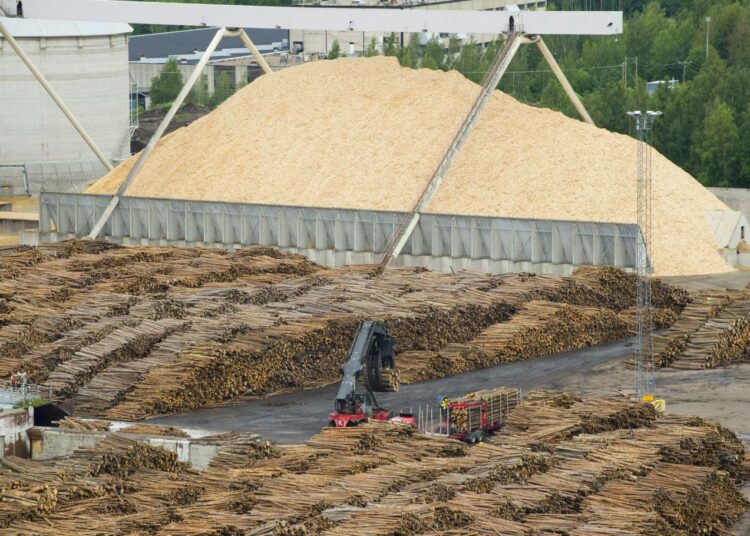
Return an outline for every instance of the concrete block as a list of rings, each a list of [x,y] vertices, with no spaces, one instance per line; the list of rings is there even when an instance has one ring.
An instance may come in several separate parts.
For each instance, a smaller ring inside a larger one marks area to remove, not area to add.
[[[21,245],[30,246],[38,246],[40,242],[40,233],[37,231],[22,231],[18,233],[19,237],[19,241]]]
[[[724,257],[727,262],[731,266],[735,267],[739,265],[739,256],[736,250],[732,249],[723,249],[722,253]]]
[[[33,408],[23,408],[21,409],[8,409],[0,410],[0,438],[2,438],[3,447],[0,451],[0,457],[8,456],[29,457],[31,446],[27,431],[33,427]]]
[[[68,456],[72,455],[76,449],[95,446],[95,444],[106,436],[107,432],[99,432],[79,430],[71,430],[58,428],[38,427],[33,429],[34,445],[32,452],[32,459],[45,460]]]

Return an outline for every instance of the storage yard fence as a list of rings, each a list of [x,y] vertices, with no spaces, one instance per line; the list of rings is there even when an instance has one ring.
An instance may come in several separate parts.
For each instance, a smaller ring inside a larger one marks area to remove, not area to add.
[[[336,209],[123,197],[102,233],[103,238],[117,243],[151,245],[197,246],[233,248],[256,245],[273,246],[307,255],[311,260],[329,266],[378,262],[391,234],[408,215],[400,212]],[[527,271],[564,274],[581,264],[608,264],[627,269],[635,268],[636,247],[643,244],[635,224],[605,223],[426,214],[422,216],[395,264],[405,266],[421,266],[440,271],[469,269],[492,273]],[[43,192],[40,201],[40,241],[51,241],[86,236],[110,201],[111,196]]]

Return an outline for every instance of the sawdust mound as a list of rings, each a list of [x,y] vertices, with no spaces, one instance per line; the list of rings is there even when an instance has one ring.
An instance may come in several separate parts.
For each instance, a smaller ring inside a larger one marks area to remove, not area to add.
[[[126,193],[135,196],[368,209],[411,210],[476,95],[479,87],[456,72],[402,69],[393,58],[377,57],[314,62],[259,78],[208,115],[164,138]],[[429,210],[444,213],[629,223],[636,221],[636,140],[576,121],[554,111],[527,106],[497,90],[486,107],[481,118],[433,200]],[[657,275],[687,275],[732,271],[719,254],[703,213],[710,209],[728,210],[726,206],[685,172],[654,151],[653,158],[653,261]],[[90,193],[114,193],[135,161],[133,157],[88,189]]]

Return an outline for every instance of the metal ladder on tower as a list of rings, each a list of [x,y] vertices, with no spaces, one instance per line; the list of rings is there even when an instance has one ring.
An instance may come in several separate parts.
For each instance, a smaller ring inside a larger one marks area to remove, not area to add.
[[[486,103],[510,64],[522,41],[522,35],[517,29],[508,32],[506,40],[483,79],[479,93],[435,170],[413,209],[396,225],[383,251],[380,264],[386,267],[399,254],[419,221],[420,213],[425,210],[455,158],[474,127]]]

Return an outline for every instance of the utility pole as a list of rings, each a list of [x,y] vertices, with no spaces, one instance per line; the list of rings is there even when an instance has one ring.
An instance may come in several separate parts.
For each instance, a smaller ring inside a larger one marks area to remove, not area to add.
[[[711,17],[706,17],[706,59],[708,59],[709,41],[710,29]]]
[[[637,88],[638,82],[638,58],[636,55],[634,59],[635,67],[635,81],[634,83]]]
[[[635,364],[635,391],[640,400],[653,402],[655,389],[653,343],[653,319],[651,301],[651,281],[650,276],[652,272],[651,258],[652,200],[651,149],[646,140],[655,119],[663,113],[659,111],[648,111],[644,114],[640,111],[626,112],[634,120],[638,139],[637,158],[637,218],[642,240],[636,251],[636,306],[637,316]]]
[[[686,60],[684,61],[678,61],[678,64],[682,65],[683,69],[682,83],[684,84],[686,80],[686,71],[687,65],[691,63],[690,61]]]
[[[625,87],[627,87],[627,75],[628,57],[626,56],[623,63],[622,64],[622,79]]]

